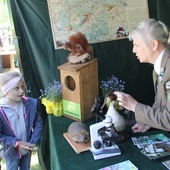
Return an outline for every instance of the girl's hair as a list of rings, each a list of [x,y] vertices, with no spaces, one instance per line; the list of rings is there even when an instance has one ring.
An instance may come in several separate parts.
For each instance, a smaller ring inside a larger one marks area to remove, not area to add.
[[[133,40],[136,37],[140,39],[146,46],[154,39],[159,41],[164,47],[166,47],[170,45],[170,35],[169,28],[163,23],[154,19],[148,19],[143,21],[134,29],[134,30],[130,32],[129,36],[129,40]]]
[[[22,76],[21,75],[19,72],[15,71],[8,71],[10,72],[3,73],[2,78],[1,76],[0,83],[1,87],[6,83],[12,79],[18,77]]]

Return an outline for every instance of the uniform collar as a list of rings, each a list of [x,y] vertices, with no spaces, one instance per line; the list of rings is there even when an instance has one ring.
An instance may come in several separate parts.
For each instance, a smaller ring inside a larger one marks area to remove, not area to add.
[[[159,55],[155,62],[154,67],[154,69],[158,76],[159,74],[160,76],[160,71],[162,58],[165,51],[165,48]]]

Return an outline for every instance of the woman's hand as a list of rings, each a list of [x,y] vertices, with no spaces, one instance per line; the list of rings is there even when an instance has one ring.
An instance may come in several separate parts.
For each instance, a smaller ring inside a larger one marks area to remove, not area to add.
[[[136,123],[132,128],[132,131],[135,133],[141,132],[145,132],[150,129],[150,127],[144,124],[144,125]]]
[[[121,92],[114,92],[114,93],[117,97],[117,101],[118,99],[119,105],[120,105],[126,109],[131,111],[135,112],[135,108],[138,102],[131,96],[128,94]]]

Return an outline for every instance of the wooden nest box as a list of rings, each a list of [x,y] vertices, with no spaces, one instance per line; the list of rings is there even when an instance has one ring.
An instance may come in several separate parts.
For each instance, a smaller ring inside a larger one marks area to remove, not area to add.
[[[94,103],[96,95],[98,95],[98,60],[94,57],[92,60],[86,63],[73,65],[69,63],[65,63],[65,64],[59,66],[58,68],[60,71],[62,89],[63,107],[64,116],[65,116],[77,121],[81,121],[81,122],[88,119],[94,115],[91,113],[91,109]]]

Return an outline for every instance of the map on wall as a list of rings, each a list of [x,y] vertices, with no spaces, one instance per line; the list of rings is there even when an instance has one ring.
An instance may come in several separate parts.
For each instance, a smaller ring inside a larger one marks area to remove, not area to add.
[[[48,4],[53,35],[54,40],[55,48],[60,48],[70,35],[80,32],[84,33],[88,40],[89,44],[95,43],[114,40],[120,38],[126,38],[130,30],[135,26],[141,21],[149,17],[148,12],[148,7],[147,0],[88,0],[48,0]]]

